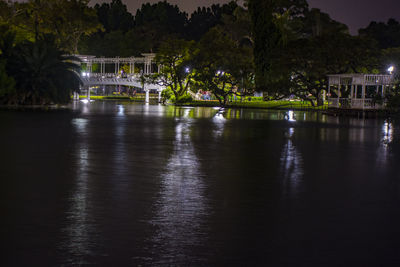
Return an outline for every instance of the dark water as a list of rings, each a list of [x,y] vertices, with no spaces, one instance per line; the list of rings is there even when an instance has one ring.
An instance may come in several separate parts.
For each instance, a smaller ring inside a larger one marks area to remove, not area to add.
[[[316,266],[400,266],[400,124],[395,121],[350,119],[330,117],[315,113],[251,110],[220,110],[209,108],[183,108],[102,103],[79,104],[72,106],[73,111],[41,112],[0,112],[0,173],[2,266],[64,266],[94,264],[105,266]]]

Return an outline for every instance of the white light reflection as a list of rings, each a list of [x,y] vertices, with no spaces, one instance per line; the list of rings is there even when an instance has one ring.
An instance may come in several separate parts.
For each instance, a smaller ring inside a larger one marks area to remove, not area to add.
[[[118,105],[118,112],[117,116],[114,120],[113,133],[114,137],[113,138],[114,142],[110,155],[110,159],[112,159],[112,165],[117,167],[112,168],[113,174],[113,180],[110,184],[110,189],[113,193],[111,194],[112,198],[116,198],[115,203],[120,203],[119,200],[122,199],[127,198],[129,194],[126,185],[128,182],[126,173],[128,173],[127,167],[124,163],[128,161],[127,145],[127,123],[125,113],[125,109],[123,105]]]
[[[386,120],[382,127],[382,143],[386,146],[390,144],[393,140],[393,124],[391,122],[387,121]]]
[[[145,116],[149,116],[150,112],[150,106],[147,102],[144,106],[143,104],[143,113]]]
[[[295,122],[296,120],[295,116],[294,111],[291,110],[289,111],[285,114],[285,118],[286,120],[291,122]]]
[[[78,134],[85,134],[86,128],[87,128],[88,120],[84,118],[76,118],[72,120],[72,124],[76,130]]]
[[[184,108],[183,111],[184,111],[183,118],[189,118],[190,117],[190,113],[193,108]]]
[[[176,135],[174,143],[174,151],[166,166],[166,170],[161,176],[161,190],[160,195],[156,204],[156,215],[152,223],[158,230],[153,237],[153,242],[156,244],[154,252],[155,256],[160,262],[155,263],[171,265],[170,261],[173,254],[174,262],[185,262],[188,253],[193,251],[191,247],[198,245],[204,244],[205,240],[200,230],[208,213],[204,194],[205,186],[202,180],[203,176],[199,167],[199,161],[196,155],[189,135],[191,119],[180,119],[176,126]]]
[[[392,143],[394,135],[393,136],[394,128],[393,130],[393,125],[390,121],[386,120],[382,126],[381,133],[381,144],[378,149],[377,154],[377,162],[380,166],[381,167],[387,163],[388,158],[390,154],[390,144]]]
[[[118,111],[117,115],[120,116],[125,116],[125,107],[122,105],[118,105]]]
[[[89,196],[88,176],[89,164],[89,149],[85,140],[87,139],[88,119],[76,118],[72,122],[77,134],[81,138],[82,142],[77,144],[79,145],[75,154],[77,170],[74,189],[69,197],[70,207],[66,215],[66,221],[67,225],[63,230],[66,236],[66,240],[62,245],[62,249],[68,252],[71,256],[70,258],[73,262],[69,263],[73,265],[89,264],[84,260],[88,255],[92,254],[92,246],[95,235],[95,223],[89,213],[90,208],[88,206],[90,205]]]
[[[303,174],[302,157],[294,145],[292,139],[294,135],[295,130],[292,127],[288,129],[288,131],[286,135],[287,139],[287,143],[284,145],[283,150],[281,156],[281,168],[282,176],[283,180],[282,181],[284,188],[284,193],[287,195],[296,194],[302,178]]]
[[[214,116],[212,120],[215,125],[216,129],[215,127],[214,133],[215,137],[221,137],[224,131],[225,124],[227,120],[224,117],[224,109],[218,109],[218,111]]]

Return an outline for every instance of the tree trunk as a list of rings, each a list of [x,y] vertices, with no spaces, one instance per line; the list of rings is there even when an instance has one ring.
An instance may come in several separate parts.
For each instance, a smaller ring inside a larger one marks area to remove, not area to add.
[[[317,98],[317,106],[321,106],[325,103],[323,103],[323,100],[319,95]]]

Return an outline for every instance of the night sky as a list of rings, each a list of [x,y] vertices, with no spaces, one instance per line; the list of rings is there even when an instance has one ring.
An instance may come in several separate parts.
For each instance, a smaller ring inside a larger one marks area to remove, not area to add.
[[[388,18],[393,17],[400,21],[400,0],[308,0],[311,7],[319,8],[323,11],[331,15],[331,17],[348,25],[352,33],[355,34],[359,28],[366,27],[371,20],[387,22]],[[189,13],[190,13],[199,6],[209,6],[213,3],[226,3],[231,0],[169,0],[170,3],[179,5],[181,9]],[[140,7],[142,3],[147,2],[155,3],[160,0],[123,0],[127,5],[130,11],[134,14],[136,13],[136,9]],[[106,2],[101,0],[92,0],[92,3]]]

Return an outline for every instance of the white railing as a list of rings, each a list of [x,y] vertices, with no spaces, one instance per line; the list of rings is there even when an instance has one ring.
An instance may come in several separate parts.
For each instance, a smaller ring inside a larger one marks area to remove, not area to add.
[[[341,99],[335,98],[329,98],[328,101],[328,106],[330,107],[346,109],[382,109],[385,105],[384,103],[380,104],[376,103],[377,102],[372,99],[368,98],[369,99],[359,99],[339,98]]]
[[[140,88],[149,89],[154,89],[158,91],[163,91],[164,87],[157,84],[147,83],[144,84],[140,81],[139,76],[127,77],[127,78],[115,76],[113,77],[109,77],[98,75],[95,76],[92,75],[88,76],[81,77],[84,86],[108,85],[115,85],[132,86]]]
[[[90,73],[85,75],[88,75],[86,76],[84,75],[83,77],[96,78],[130,78],[134,77],[136,78],[140,77],[140,74],[135,73],[129,74],[123,73],[125,74],[107,73]]]
[[[366,100],[360,99],[352,99],[351,102],[351,107],[355,109],[363,109],[364,105],[364,101]]]
[[[328,107],[332,107],[339,108],[339,99],[337,98],[328,98]]]

